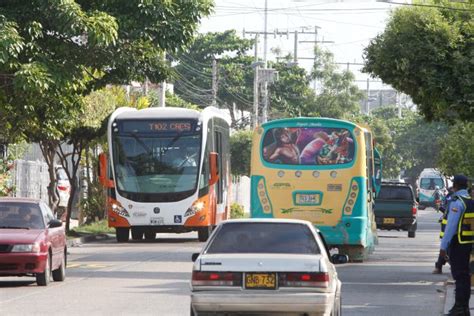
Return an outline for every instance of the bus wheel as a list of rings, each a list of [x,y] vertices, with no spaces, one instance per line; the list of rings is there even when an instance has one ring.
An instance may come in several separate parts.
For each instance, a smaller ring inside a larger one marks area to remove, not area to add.
[[[148,240],[155,240],[156,236],[156,233],[151,231],[146,231],[145,234],[145,239]]]
[[[132,240],[142,240],[143,238],[143,236],[144,232],[140,229],[136,228],[132,228],[131,230]]]
[[[212,231],[212,226],[207,226],[205,227],[199,228],[198,233],[198,240],[201,242],[206,242],[209,237]]]
[[[128,242],[129,240],[129,228],[119,227],[117,227],[116,230],[116,238],[117,242]]]

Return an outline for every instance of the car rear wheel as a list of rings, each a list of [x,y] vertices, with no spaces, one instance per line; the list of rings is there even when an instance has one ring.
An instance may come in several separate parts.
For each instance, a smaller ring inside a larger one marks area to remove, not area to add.
[[[190,316],[196,316],[197,315],[194,311],[192,305],[190,307]]]
[[[206,242],[212,232],[212,225],[200,228],[199,227],[198,234],[198,240],[201,242]]]
[[[414,232],[416,231],[409,231],[408,233],[408,237],[411,238],[415,238],[416,233]]]
[[[45,265],[45,269],[43,273],[37,273],[36,276],[36,281],[38,286],[46,286],[50,283],[51,273],[51,260],[50,255],[48,255],[46,261]]]
[[[117,227],[116,230],[116,238],[117,242],[128,242],[129,240],[129,228],[119,227]]]
[[[58,269],[52,271],[52,276],[54,281],[64,281],[66,277],[66,251],[64,251],[64,253],[61,264],[58,268]]]

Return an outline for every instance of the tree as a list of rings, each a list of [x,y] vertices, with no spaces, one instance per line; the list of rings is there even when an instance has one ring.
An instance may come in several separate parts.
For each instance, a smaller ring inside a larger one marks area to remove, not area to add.
[[[253,45],[253,41],[237,37],[235,29],[221,32],[202,34],[198,36],[186,51],[174,57],[178,63],[174,68],[174,81],[176,94],[187,102],[203,107],[212,104],[212,67],[213,59],[217,59],[217,74],[218,82],[217,103],[222,107],[229,109],[233,127],[238,123],[233,115],[234,104],[238,110],[250,110],[253,102],[247,96],[252,95],[253,73],[251,66],[253,59],[245,54]]]
[[[339,72],[337,66],[334,61],[334,56],[330,51],[315,47],[315,62],[312,69],[311,78],[321,84],[321,90],[317,95],[311,112],[311,116],[319,116],[337,118],[342,118],[345,116],[360,112],[359,104],[362,94],[354,82],[355,77],[350,71],[346,70]]]
[[[232,174],[237,175],[250,175],[250,161],[251,157],[252,137],[252,131],[246,130],[242,130],[236,132],[231,135],[230,143],[231,147],[231,170]]]
[[[431,168],[438,167],[438,160],[439,154],[443,146],[443,139],[447,132],[448,128],[446,124],[437,122],[427,123],[422,116],[409,110],[404,110],[402,118],[398,118],[396,106],[379,108],[372,111],[372,123],[369,119],[369,124],[373,129],[376,141],[376,145],[380,150],[382,154],[383,166],[383,177],[387,179],[397,178],[403,170],[405,177],[416,178],[424,168]],[[383,129],[377,128],[377,125],[382,125]]]
[[[405,7],[394,10],[384,32],[373,39],[364,52],[365,64],[364,71],[378,77],[398,90],[409,95],[418,106],[419,111],[429,120],[445,120],[452,122],[457,119],[471,122],[474,118],[474,52],[473,48],[474,42],[474,11],[470,3],[457,3],[445,1],[438,1],[441,7]]]
[[[447,134],[441,141],[442,146],[441,146],[439,154],[439,168],[446,174],[453,175],[462,173],[471,177],[474,175],[474,167],[472,163],[474,160],[474,140],[472,136],[474,133],[474,125],[471,121],[463,124],[459,123],[452,127]]]
[[[288,64],[291,56],[287,56],[286,59],[280,62],[270,64],[278,73],[278,80],[269,86],[270,110],[270,117],[273,119],[278,118],[304,116],[309,116],[315,112],[315,96],[314,92],[309,86],[310,82],[310,78],[305,69],[296,65]]]
[[[0,3],[0,121],[0,125],[11,129],[10,135],[21,135],[30,142],[39,142],[49,167],[51,183],[49,188],[50,196],[54,194],[53,184],[55,179],[54,169],[55,157],[61,141],[68,141],[79,146],[75,152],[80,156],[83,137],[91,137],[95,132],[75,125],[84,105],[82,97],[94,90],[112,83],[126,83],[147,78],[155,82],[163,80],[168,74],[166,63],[163,59],[164,51],[175,52],[184,47],[192,38],[200,19],[210,13],[212,2],[203,0],[149,1],[132,2],[128,1],[36,0],[7,0]]]

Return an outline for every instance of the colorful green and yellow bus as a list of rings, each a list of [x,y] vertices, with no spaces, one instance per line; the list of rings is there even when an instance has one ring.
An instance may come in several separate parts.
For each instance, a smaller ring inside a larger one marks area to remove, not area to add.
[[[271,121],[263,124],[255,130],[253,139],[251,165],[251,216],[255,218],[278,218],[303,219],[312,222],[323,234],[330,247],[339,249],[339,253],[348,254],[352,261],[363,261],[374,248],[377,241],[376,227],[373,211],[374,199],[381,180],[381,160],[373,145],[373,137],[371,131],[366,127],[346,121],[326,118],[294,118]]]

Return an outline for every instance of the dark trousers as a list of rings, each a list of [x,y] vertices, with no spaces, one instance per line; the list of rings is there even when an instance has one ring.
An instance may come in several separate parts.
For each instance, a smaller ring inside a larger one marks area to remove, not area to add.
[[[459,244],[457,236],[454,236],[451,242],[448,250],[449,262],[451,266],[451,272],[453,277],[455,281],[455,298],[456,304],[461,305],[469,305],[469,301],[471,292],[470,273],[470,262],[471,244]]]
[[[438,256],[438,260],[436,261],[435,266],[436,268],[441,270],[442,268],[446,263],[446,258],[443,256]]]

